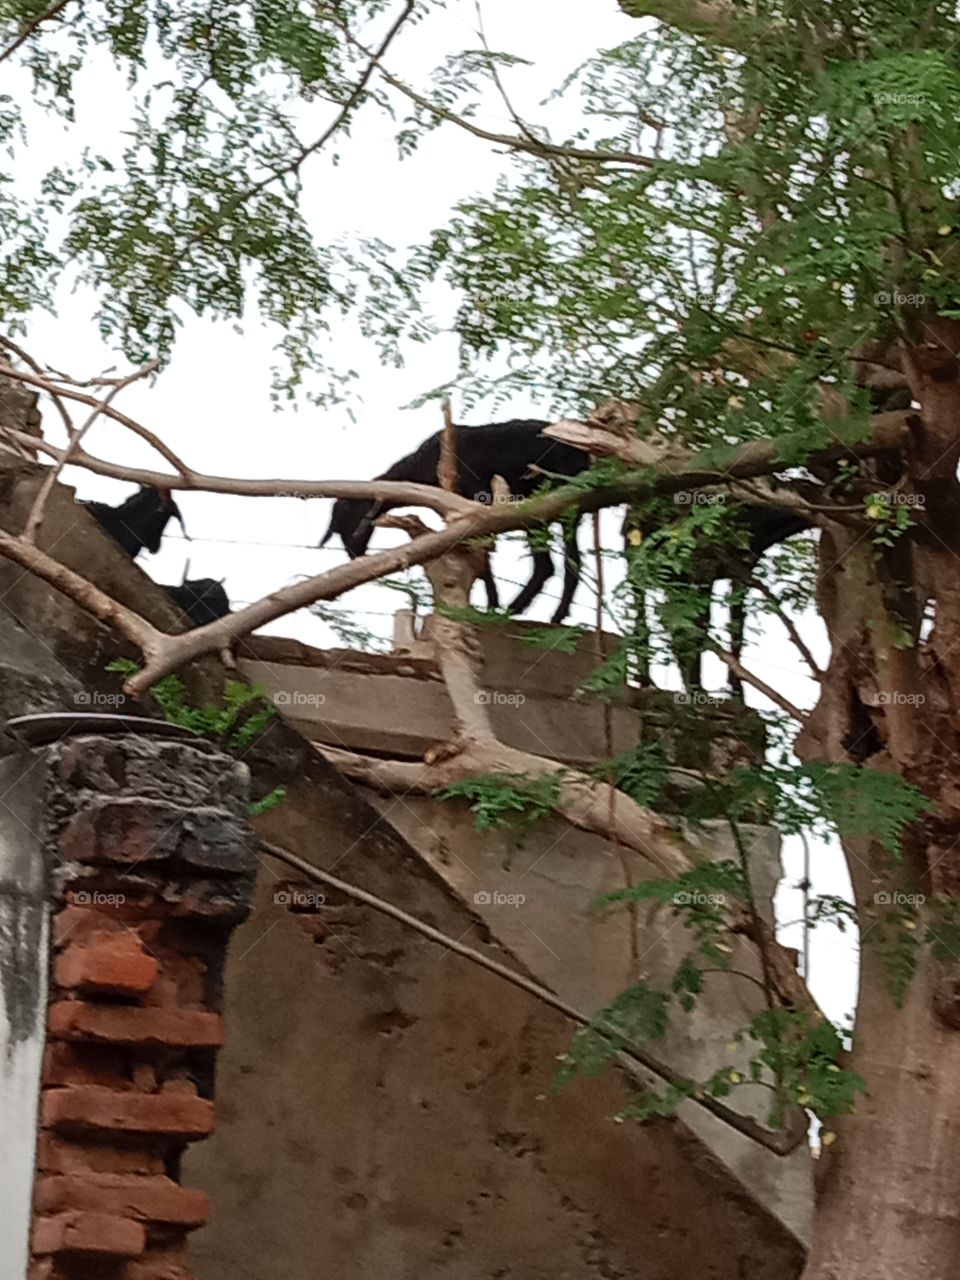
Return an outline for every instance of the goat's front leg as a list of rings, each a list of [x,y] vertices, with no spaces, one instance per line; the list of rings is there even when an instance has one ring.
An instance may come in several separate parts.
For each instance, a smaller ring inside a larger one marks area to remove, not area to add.
[[[513,614],[522,614],[539,594],[552,575],[554,570],[553,560],[548,549],[537,549],[532,552],[533,571],[529,580],[517,597],[508,605],[508,613]]]

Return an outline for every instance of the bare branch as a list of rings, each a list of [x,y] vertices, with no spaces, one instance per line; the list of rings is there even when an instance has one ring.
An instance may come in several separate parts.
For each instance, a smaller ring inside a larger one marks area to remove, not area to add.
[[[106,402],[74,389],[52,383],[49,379],[17,369],[0,359],[0,373],[46,391],[89,406],[127,428],[153,447],[185,479],[193,475],[192,470],[183,463],[172,450],[151,431],[126,415],[115,409]]]
[[[662,477],[670,476],[690,487],[700,487],[773,473],[783,469],[783,440],[774,438],[754,440],[730,448],[728,462],[721,467],[701,463],[700,457],[661,437],[640,438],[626,424],[601,423],[592,415],[588,421],[562,420],[544,427],[543,435],[585,450],[595,457],[615,457],[633,467],[656,467]],[[873,414],[871,436],[866,440],[850,445],[835,433],[836,443],[811,454],[808,460],[827,463],[846,458],[860,460],[876,454],[904,447],[909,441],[909,420],[917,415],[910,410]]]
[[[668,876],[677,876],[690,869],[692,864],[676,832],[663,818],[646,809],[622,793],[618,795],[612,827],[609,800],[610,786],[568,767],[510,747],[491,738],[474,738],[447,754],[438,751],[433,762],[401,762],[369,757],[320,744],[318,750],[348,776],[388,795],[410,791],[426,794],[479,775],[494,773],[558,778],[557,812],[572,825],[607,839],[613,839],[643,856]]]
[[[27,542],[35,542],[36,534],[40,527],[48,498],[55,484],[88,430],[92,427],[104,410],[122,389],[141,378],[147,376],[158,367],[159,361],[155,359],[124,378],[112,380],[111,388],[104,400],[88,417],[78,430],[71,429],[67,447],[63,456],[47,474],[33,504],[24,528],[23,537]]]
[[[56,561],[23,537],[19,537],[0,530],[0,554],[47,582],[101,621],[112,626],[140,649],[147,658],[159,655],[168,643],[174,639],[159,632],[142,617],[114,600],[78,574]]]
[[[806,714],[759,678],[744,668],[733,654],[717,646],[710,644],[709,651],[717,655],[741,680],[750,685],[802,725],[806,723]]]
[[[449,399],[444,399],[442,406],[444,425],[440,442],[440,452],[437,477],[440,487],[448,492],[457,492],[459,476],[455,429],[452,416],[452,411]]]
[[[621,9],[631,17],[652,17],[673,28],[704,39],[715,45],[748,54],[762,43],[782,38],[782,24],[755,18],[751,22],[748,11],[722,0],[619,0]]]
[[[269,856],[292,868],[309,879],[325,885],[414,930],[429,940],[483,968],[559,1012],[581,1027],[589,1027],[604,1035],[605,1024],[567,1004],[547,988],[409,914],[393,904],[339,878],[285,849],[261,839],[258,846]],[[779,1155],[786,1155],[801,1146],[806,1134],[807,1124],[802,1111],[797,1110],[786,1129],[777,1131],[767,1129],[753,1118],[734,1111],[707,1094],[695,1093],[690,1100],[739,1132]],[[636,1066],[677,1087],[687,1082],[680,1074],[639,1047],[627,1045],[617,1054],[622,1063],[645,1086],[646,1078],[636,1076]],[[622,1030],[611,1029],[611,1037],[618,1046],[623,1044]]]
[[[256,497],[295,496],[306,498],[359,498],[382,499],[404,504],[423,506],[444,515],[462,516],[490,510],[483,505],[428,485],[385,481],[311,481],[300,479],[274,479],[256,480],[208,475],[192,471],[178,475],[114,464],[78,449],[69,458],[70,465],[78,466],[99,475],[161,489],[198,491]],[[6,434],[15,441],[26,444],[57,460],[64,459],[68,451],[14,429],[7,429]]]
[[[758,590],[770,604],[771,610],[782,622],[791,639],[810,669],[813,678],[819,681],[823,681],[824,673],[815,660],[811,651],[802,638],[796,625],[792,619],[781,606],[775,595],[767,585],[757,578],[753,578],[750,584]]]
[[[43,371],[37,361],[21,347],[5,336],[0,336],[0,346],[14,352],[38,376],[43,376]],[[49,394],[60,414],[69,435],[74,431],[72,420],[58,392],[50,389]]]

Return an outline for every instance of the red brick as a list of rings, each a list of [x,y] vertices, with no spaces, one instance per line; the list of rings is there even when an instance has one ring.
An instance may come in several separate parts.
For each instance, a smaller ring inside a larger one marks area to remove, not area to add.
[[[82,943],[99,935],[120,934],[127,932],[125,924],[115,916],[109,915],[91,906],[71,903],[56,914],[53,919],[53,940],[55,945],[59,947],[69,943]]]
[[[124,935],[110,936],[93,940],[85,945],[72,944],[57,959],[54,971],[55,982],[61,987],[88,992],[138,995],[149,990],[157,976],[158,964],[156,958],[146,953],[135,936],[125,931]]]
[[[200,1190],[184,1188],[166,1176],[141,1176],[104,1173],[41,1176],[35,1187],[34,1206],[37,1213],[52,1214],[75,1210],[109,1214],[142,1221],[194,1227],[204,1224],[209,1214],[209,1198]]]
[[[91,1172],[145,1174],[161,1174],[165,1170],[162,1154],[143,1150],[115,1147],[103,1143],[87,1144],[66,1140],[49,1132],[40,1132],[38,1141],[37,1166],[41,1172],[70,1174],[75,1173],[87,1174]]]
[[[64,1253],[96,1254],[127,1258],[137,1258],[143,1254],[146,1243],[146,1234],[143,1225],[125,1218],[108,1214],[73,1211],[55,1216],[38,1218],[34,1225],[32,1246],[34,1253],[42,1255]]]
[[[191,1010],[115,1005],[95,1005],[77,1001],[59,1001],[49,1006],[48,1017],[49,1035],[63,1039],[152,1047],[161,1046],[214,1048],[223,1045],[223,1024],[221,1016],[204,1010]]]
[[[42,1123],[58,1131],[77,1132],[96,1132],[111,1131],[149,1134],[192,1139],[208,1135],[214,1128],[214,1107],[208,1100],[176,1094],[148,1094],[118,1091],[90,1085],[44,1090],[41,1108]]]

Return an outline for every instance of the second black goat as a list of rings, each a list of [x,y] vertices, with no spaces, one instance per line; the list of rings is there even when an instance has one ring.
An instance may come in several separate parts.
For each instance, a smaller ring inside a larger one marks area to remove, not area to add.
[[[221,581],[210,579],[187,579],[179,586],[162,585],[164,590],[192,627],[199,627],[216,621],[230,614],[231,610],[230,602]]]
[[[181,513],[169,490],[159,490],[144,486],[117,507],[97,501],[88,501],[81,503],[97,521],[103,530],[134,559],[144,548],[152,553],[158,552],[164,531],[170,519],[175,517],[186,535],[186,531]]]
[[[586,452],[541,435],[547,420],[512,420],[504,423],[455,427],[459,494],[482,503],[492,503],[494,476],[502,477],[514,499],[526,499],[545,483],[545,474],[571,477],[587,469],[592,461]],[[320,545],[324,545],[333,534],[338,535],[351,558],[362,556],[367,550],[377,518],[400,503],[362,499],[340,499],[335,502],[330,523]],[[438,432],[374,479],[436,485],[442,433]],[[566,618],[580,577],[581,555],[575,525],[565,525],[563,538],[565,569],[561,599],[551,621],[558,624]],[[534,601],[554,571],[550,551],[538,546],[533,551],[532,577],[508,607],[510,613],[520,614]],[[498,607],[498,592],[489,570],[482,576],[490,609]]]

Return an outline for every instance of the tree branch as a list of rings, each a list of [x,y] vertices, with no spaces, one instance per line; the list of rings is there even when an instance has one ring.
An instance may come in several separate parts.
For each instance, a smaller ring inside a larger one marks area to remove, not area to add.
[[[0,530],[0,555],[14,562],[56,588],[101,621],[113,627],[139,648],[147,658],[158,656],[175,637],[165,636],[139,615],[114,600],[91,583],[40,550],[25,538]]]
[[[87,394],[65,386],[58,386],[41,376],[16,369],[7,362],[0,360],[0,374],[37,387],[52,395],[57,395],[87,405],[122,425],[152,446],[186,480],[193,472],[153,432],[114,408],[108,403],[109,397],[101,401]]]
[[[771,606],[771,611],[781,620],[791,639],[811,670],[812,677],[818,681],[823,681],[824,673],[815,660],[811,651],[802,638],[796,625],[793,620],[780,605],[774,594],[768,586],[757,578],[753,578],[749,584],[761,593]]]
[[[743,681],[758,691],[802,725],[806,723],[806,714],[759,678],[744,668],[734,655],[718,646],[710,644],[709,651],[715,654]]]
[[[490,510],[483,505],[428,485],[388,481],[311,481],[300,479],[276,479],[256,480],[208,475],[192,471],[177,475],[111,463],[78,448],[69,458],[69,463],[103,476],[161,489],[198,491],[245,496],[295,496],[303,498],[369,498],[425,507],[443,515],[466,515]],[[19,443],[26,443],[59,462],[65,459],[68,451],[14,429],[5,428],[5,434]]]
[[[83,437],[110,403],[125,387],[156,370],[160,362],[156,358],[123,379],[113,380],[110,390],[104,400],[88,417],[81,427],[75,431],[71,426],[68,444],[63,456],[47,474],[33,504],[24,528],[23,537],[27,542],[34,542],[42,521],[47,501],[54,486]]]
[[[0,346],[14,352],[37,375],[43,377],[43,372],[38,362],[27,352],[7,337],[3,335],[0,339]],[[73,422],[58,392],[50,389],[49,394],[60,414],[69,435],[73,432]]]
[[[377,70],[386,82],[417,105],[437,118],[454,124],[477,138],[503,146],[515,151],[529,153],[545,159],[556,158],[595,164],[623,164],[648,168],[657,165],[656,159],[631,152],[594,150],[556,144],[527,137],[500,134],[489,130],[427,98],[386,70],[373,55],[349,30],[344,24],[334,20],[350,44],[374,60]]]
[[[570,1006],[547,988],[409,914],[393,904],[339,878],[281,847],[260,839],[258,843],[263,852],[309,879],[325,885],[416,931],[426,938],[504,980],[562,1014],[581,1027],[590,1028],[602,1035],[607,1034],[618,1047],[623,1045],[622,1032]],[[779,1155],[788,1155],[801,1145],[806,1135],[807,1125],[803,1112],[798,1109],[785,1130],[769,1130],[753,1118],[734,1111],[707,1094],[696,1093],[689,1100],[738,1132]],[[645,1086],[648,1081],[635,1070],[638,1066],[668,1084],[679,1087],[690,1083],[670,1067],[636,1046],[626,1045],[619,1050],[618,1057],[633,1077]]]
[[[664,24],[691,35],[699,37],[713,45],[733,49],[746,54],[762,43],[784,38],[782,24],[755,19],[750,20],[745,11],[721,0],[618,0],[623,12],[632,17],[652,17]]]
[[[385,54],[405,23],[414,13],[416,6],[415,0],[406,0],[404,7],[390,28],[376,51],[366,51],[368,63],[335,119],[316,141],[302,148],[296,157],[283,167],[274,171],[229,201],[221,214],[235,212],[240,206],[278,179],[297,172],[308,158],[321,150],[335,133],[342,127],[357,104],[378,65],[379,59]],[[212,226],[205,226],[202,232],[195,233],[186,243],[195,242],[210,234]]]

